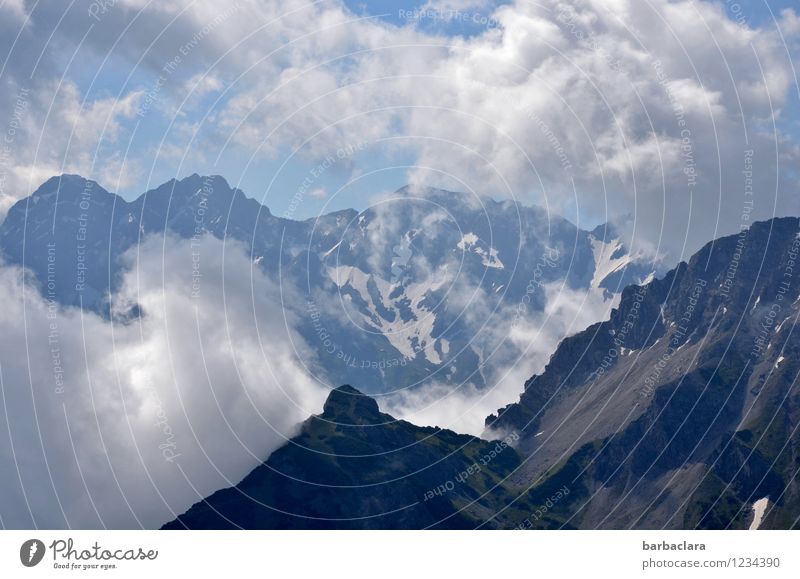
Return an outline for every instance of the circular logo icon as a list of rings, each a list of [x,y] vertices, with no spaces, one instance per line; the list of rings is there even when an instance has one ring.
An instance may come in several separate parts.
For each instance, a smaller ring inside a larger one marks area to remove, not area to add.
[[[23,565],[27,567],[33,567],[40,563],[45,554],[45,546],[43,542],[37,539],[30,539],[23,543],[20,549],[20,559]]]

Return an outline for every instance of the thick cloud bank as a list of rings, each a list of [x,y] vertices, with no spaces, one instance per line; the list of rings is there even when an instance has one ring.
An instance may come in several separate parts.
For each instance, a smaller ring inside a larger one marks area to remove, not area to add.
[[[138,247],[130,259],[113,324],[90,313],[59,307],[47,301],[47,279],[40,292],[18,268],[0,267],[0,364],[2,383],[2,412],[0,418],[0,525],[9,528],[53,527],[130,528],[158,526],[214,490],[235,483],[291,435],[301,419],[320,411],[327,390],[307,379],[295,361],[302,352],[302,342],[285,329],[277,288],[255,268],[240,247],[208,237],[193,242],[155,237]],[[139,319],[126,308],[138,302],[144,314]]]

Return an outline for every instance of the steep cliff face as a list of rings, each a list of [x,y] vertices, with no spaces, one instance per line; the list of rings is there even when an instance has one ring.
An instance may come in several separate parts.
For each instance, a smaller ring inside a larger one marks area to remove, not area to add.
[[[716,240],[660,280],[626,289],[612,318],[562,342],[542,375],[529,379],[519,400],[486,419],[489,429],[513,429],[522,435],[518,450],[527,458],[515,478],[519,484],[536,484],[542,480],[565,480],[575,487],[572,496],[587,495],[585,502],[575,507],[572,523],[582,527],[720,527],[745,528],[752,517],[751,504],[766,496],[771,503],[761,526],[791,527],[800,513],[796,475],[798,463],[797,331],[800,242],[797,218],[784,218],[756,224],[742,234]],[[574,480],[564,473],[580,472]]]

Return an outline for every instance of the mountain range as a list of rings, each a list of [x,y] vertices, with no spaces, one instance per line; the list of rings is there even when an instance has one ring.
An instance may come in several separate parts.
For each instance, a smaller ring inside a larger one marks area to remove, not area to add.
[[[236,486],[213,493],[164,528],[594,528],[693,529],[796,528],[800,520],[800,486],[796,478],[800,461],[800,400],[797,387],[799,341],[795,329],[800,308],[800,285],[796,279],[800,239],[800,219],[781,218],[755,224],[736,235],[713,241],[663,277],[626,288],[610,318],[562,341],[543,372],[527,381],[520,399],[486,418],[490,442],[435,428],[417,427],[379,412],[376,402],[348,385],[332,391],[322,414],[305,421],[301,434],[279,449]],[[766,507],[756,516],[756,503]]]
[[[193,240],[208,235],[241,245],[254,266],[281,285],[283,296],[281,307],[295,314],[298,332],[316,355],[309,363],[316,376],[332,386],[352,382],[368,393],[390,393],[400,386],[412,389],[431,381],[451,385],[469,385],[481,390],[494,381],[490,369],[506,366],[521,353],[508,339],[508,330],[514,320],[531,320],[547,303],[545,288],[549,283],[580,291],[598,290],[611,300],[626,284],[642,280],[657,270],[641,251],[631,251],[610,224],[587,231],[540,208],[476,198],[436,189],[407,187],[382,198],[365,211],[342,210],[302,221],[273,215],[268,208],[227,183],[223,177],[194,175],[180,180],[172,180],[129,201],[78,175],[54,176],[12,207],[0,227],[0,252],[7,263],[23,266],[34,274],[47,298],[62,305],[82,307],[109,316],[125,262],[147,236],[161,235]]]
[[[612,225],[585,230],[540,208],[478,198],[430,188],[407,187],[377,200],[369,209],[337,211],[304,221],[277,215],[218,176],[175,179],[129,202],[81,176],[65,175],[51,179],[12,207],[0,227],[0,249],[4,262],[28,268],[48,302],[89,310],[124,324],[133,316],[149,315],[135,306],[125,313],[114,308],[114,294],[141,241],[155,235],[193,240],[210,235],[246,252],[253,269],[280,283],[284,311],[290,312],[312,354],[307,364],[331,389],[322,413],[308,418],[295,436],[235,485],[212,494],[167,524],[164,528],[795,528],[799,524],[800,404],[797,388],[799,342],[794,331],[800,306],[797,260],[800,249],[800,223],[797,218],[776,218],[713,241],[668,272],[628,245]],[[548,289],[598,294],[615,304],[609,317],[561,340],[543,370],[520,385],[521,396],[487,417],[481,438],[434,426],[418,426],[380,411],[379,395],[433,383],[489,390],[495,382],[492,371],[527,355],[506,338],[520,317],[534,324],[548,306]]]

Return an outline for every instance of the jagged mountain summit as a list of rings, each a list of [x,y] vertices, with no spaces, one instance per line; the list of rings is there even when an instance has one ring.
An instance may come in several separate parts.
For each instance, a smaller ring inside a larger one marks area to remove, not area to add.
[[[432,428],[421,428],[380,413],[376,403],[349,386],[333,391],[322,415],[306,421],[301,434],[271,456],[235,487],[217,492],[168,524],[166,528],[597,528],[690,529],[797,528],[800,523],[800,488],[796,477],[800,463],[800,398],[797,387],[800,342],[796,328],[800,305],[797,265],[800,254],[800,219],[782,218],[754,224],[740,234],[716,240],[660,279],[626,288],[610,318],[562,341],[543,373],[528,380],[520,400],[486,419],[490,439],[503,439],[509,447]]]
[[[630,252],[612,228],[604,227],[588,232],[539,208],[504,202],[474,199],[462,194],[427,188],[405,187],[363,211],[344,210],[301,221],[273,215],[268,208],[228,184],[221,176],[196,176],[171,180],[130,202],[75,174],[50,178],[30,196],[14,204],[0,227],[0,250],[6,262],[30,268],[51,301],[70,306],[79,306],[108,315],[125,265],[124,257],[151,235],[169,235],[188,240],[205,235],[237,241],[249,254],[254,268],[279,281],[290,297],[283,305],[297,321],[297,330],[315,356],[309,363],[317,375],[333,384],[356,383],[372,394],[390,391],[401,385],[412,388],[428,381],[486,387],[492,367],[501,367],[519,353],[506,339],[508,328],[524,303],[524,319],[542,311],[548,299],[543,288],[550,283],[582,291],[594,288],[614,296],[625,284],[646,278],[654,269],[640,252]]]

